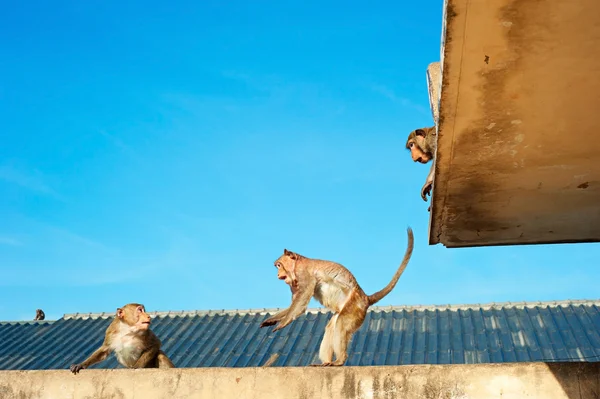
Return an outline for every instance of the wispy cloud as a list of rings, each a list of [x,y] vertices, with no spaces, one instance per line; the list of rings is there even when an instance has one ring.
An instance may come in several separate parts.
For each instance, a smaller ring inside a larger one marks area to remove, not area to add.
[[[20,246],[24,244],[20,241],[16,239],[10,237],[4,236],[0,236],[0,245],[16,246]]]
[[[45,179],[40,171],[34,169],[26,172],[6,163],[5,165],[0,165],[0,180],[17,185],[21,187],[40,194],[51,196],[57,199],[62,199],[60,195],[51,187],[46,183]]]
[[[24,217],[22,222],[32,234],[28,237],[27,246],[32,248],[33,255],[4,260],[0,259],[6,269],[0,280],[0,287],[34,286],[87,287],[127,283],[133,281],[151,281],[153,276],[176,273],[195,272],[199,256],[194,246],[196,243],[184,234],[174,230],[165,231],[165,243],[164,247],[141,251],[124,249],[102,241],[92,235],[63,226],[54,225]],[[20,241],[8,234],[0,235],[0,245],[23,245]],[[45,268],[44,264],[53,265]]]
[[[79,247],[84,246],[109,252],[113,250],[112,249],[99,242],[94,240],[78,234],[66,229],[59,227],[43,224],[41,225],[49,232],[54,235],[59,239],[63,241],[72,242],[79,246]]]
[[[130,145],[126,144],[123,140],[116,136],[103,130],[104,129],[99,129],[97,132],[105,138],[124,153],[129,156],[135,160],[139,162],[142,158],[139,156],[138,152],[133,149]]]
[[[189,117],[212,121],[222,119],[227,123],[228,116],[233,114],[238,122],[239,118],[258,123],[265,120],[258,115],[267,114],[271,115],[275,113],[281,116],[276,120],[283,120],[282,115],[289,115],[295,119],[299,114],[308,117],[320,116],[333,117],[338,117],[346,112],[346,104],[332,92],[328,86],[314,81],[299,80],[283,75],[255,73],[231,70],[224,70],[219,72],[221,78],[228,82],[225,86],[241,87],[245,90],[231,92],[226,91],[216,94],[198,92],[172,91],[163,93],[164,104],[158,111],[172,122],[176,121],[178,126],[187,126],[190,122]]]
[[[243,72],[227,70],[220,73],[225,78],[240,82],[261,95],[265,95],[269,106],[276,104],[289,104],[291,103],[300,105],[314,107],[321,110],[325,108],[328,113],[334,112],[338,115],[345,110],[339,100],[333,97],[325,85],[313,81],[299,80],[275,74],[251,74]]]
[[[370,84],[368,86],[370,90],[383,96],[393,102],[402,106],[412,108],[417,111],[424,114],[429,114],[429,110],[427,108],[408,99],[397,95],[394,90],[384,85],[380,84]]]
[[[281,78],[273,75],[253,75],[243,72],[229,70],[221,71],[221,75],[225,78],[234,80],[243,83],[249,87],[256,90],[268,92],[272,92],[280,88],[285,85]]]

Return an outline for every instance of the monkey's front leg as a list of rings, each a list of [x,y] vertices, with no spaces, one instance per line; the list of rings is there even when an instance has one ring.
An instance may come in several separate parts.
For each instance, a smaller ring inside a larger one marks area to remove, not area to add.
[[[285,318],[289,312],[292,306],[279,312],[267,319],[260,324],[260,328],[275,325]],[[292,294],[292,305],[296,299],[297,295],[299,291],[297,285],[297,281],[296,283],[292,282],[289,286],[290,286],[290,290]]]
[[[175,366],[165,353],[162,350],[158,352],[157,359],[157,367],[160,368],[175,368]]]
[[[429,181],[428,179],[424,185],[421,190],[421,196],[424,201],[427,201],[427,197],[426,196],[431,194],[432,184],[433,186],[433,181]]]
[[[91,355],[87,359],[81,363],[77,364],[73,364],[70,366],[70,370],[73,374],[77,374],[80,370],[85,369],[106,359],[110,352],[110,348],[103,345]]]
[[[308,281],[300,282],[297,288],[292,289],[292,302],[285,314],[281,319],[278,325],[271,331],[275,332],[289,325],[292,321],[305,312],[316,288],[316,277],[311,276]]]
[[[281,321],[287,314],[289,310],[290,309],[286,309],[284,310],[279,312],[264,321],[260,324],[260,328],[261,328],[274,325]]]
[[[156,347],[152,347],[143,352],[136,362],[135,361],[134,365],[131,367],[135,369],[140,368],[147,368],[149,364],[156,364],[157,357],[159,353],[159,349]]]
[[[289,308],[279,312],[261,323],[260,327],[271,326],[279,323],[280,324],[271,331],[275,332],[283,328],[290,324],[293,320],[305,311],[314,291],[315,282],[309,282],[309,289],[298,290],[294,288],[292,290],[292,303]]]
[[[421,190],[421,196],[424,201],[427,201],[427,195],[431,195],[432,185],[433,185],[435,168],[434,169],[435,162],[436,161],[434,161],[431,166],[430,171],[426,179],[426,181]]]

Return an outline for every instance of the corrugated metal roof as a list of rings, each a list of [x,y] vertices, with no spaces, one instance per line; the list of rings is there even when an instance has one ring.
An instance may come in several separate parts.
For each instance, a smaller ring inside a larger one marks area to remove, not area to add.
[[[594,301],[576,301],[474,305],[374,307],[370,310],[362,327],[354,336],[349,348],[348,365],[447,364],[540,361],[600,361],[600,300]],[[304,366],[318,361],[318,348],[331,313],[318,309],[311,310],[283,330],[273,333],[271,328],[260,329],[259,325],[274,309],[237,311],[154,312],[153,330],[163,342],[163,349],[178,367],[244,367],[269,365],[276,366]],[[101,345],[104,332],[113,317],[113,312],[98,314],[69,314],[54,322],[24,322],[0,323],[0,370],[65,369],[72,363],[81,361]],[[120,367],[112,355],[94,368],[111,368]]]

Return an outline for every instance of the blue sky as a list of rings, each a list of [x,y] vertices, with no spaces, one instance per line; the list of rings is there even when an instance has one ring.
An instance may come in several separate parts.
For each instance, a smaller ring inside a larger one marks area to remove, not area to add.
[[[409,130],[431,124],[425,79],[426,65],[439,59],[442,0],[414,2],[220,1],[159,2],[75,1],[6,4],[0,19],[0,320],[32,319],[36,308],[42,307],[50,320],[69,312],[110,311],[128,302],[143,302],[149,310],[238,309],[287,306],[290,296],[287,287],[277,279],[273,261],[287,248],[308,256],[339,261],[352,270],[367,293],[380,289],[390,280],[406,248],[406,226],[413,226],[416,238],[415,255],[397,287],[381,304],[435,304],[599,298],[598,244],[451,249],[427,245],[428,206],[418,196],[429,166],[414,164],[403,147]]]

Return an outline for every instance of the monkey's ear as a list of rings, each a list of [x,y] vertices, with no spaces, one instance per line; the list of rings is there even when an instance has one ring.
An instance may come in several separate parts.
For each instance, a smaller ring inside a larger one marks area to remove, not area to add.
[[[284,255],[285,255],[289,257],[294,260],[296,260],[297,259],[297,255],[293,252],[286,249],[284,249]]]
[[[124,314],[124,312],[122,308],[118,308],[116,312],[116,316],[121,319],[123,318]]]
[[[422,129],[416,129],[415,132],[416,135],[419,136],[425,137],[426,135],[425,131]]]

